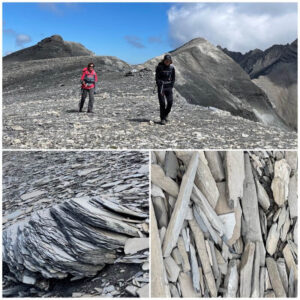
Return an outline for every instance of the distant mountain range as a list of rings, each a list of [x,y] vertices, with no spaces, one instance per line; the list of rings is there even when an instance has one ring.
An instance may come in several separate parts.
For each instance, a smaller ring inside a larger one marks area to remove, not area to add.
[[[244,54],[219,47],[221,49],[244,69],[249,75],[253,82],[265,92],[279,115],[289,126],[296,130],[297,130],[297,39],[290,44],[284,45],[274,45],[264,51],[257,49],[248,52]]]

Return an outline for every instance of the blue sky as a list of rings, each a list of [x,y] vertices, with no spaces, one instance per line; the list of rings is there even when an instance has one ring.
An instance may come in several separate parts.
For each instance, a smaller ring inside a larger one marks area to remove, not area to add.
[[[203,37],[214,44],[223,46],[232,50],[244,52],[256,48],[264,49],[276,43],[290,43],[297,37],[297,5],[293,3],[247,3],[243,4],[229,3],[74,3],[3,3],[3,55],[35,44],[42,39],[55,34],[59,34],[67,41],[79,42],[98,55],[109,55],[116,56],[130,63],[141,63],[151,58],[164,53],[177,47],[195,37]]]

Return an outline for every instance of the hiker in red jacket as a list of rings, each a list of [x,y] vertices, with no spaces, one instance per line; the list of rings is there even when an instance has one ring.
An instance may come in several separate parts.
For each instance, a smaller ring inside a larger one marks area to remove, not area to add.
[[[89,94],[89,100],[87,113],[93,113],[94,94],[95,92],[95,84],[98,80],[97,75],[94,69],[94,65],[93,63],[89,63],[87,67],[83,69],[83,72],[81,78],[81,84],[82,84],[81,88],[82,92],[81,99],[79,105],[79,112],[83,112],[82,111],[87,94]]]

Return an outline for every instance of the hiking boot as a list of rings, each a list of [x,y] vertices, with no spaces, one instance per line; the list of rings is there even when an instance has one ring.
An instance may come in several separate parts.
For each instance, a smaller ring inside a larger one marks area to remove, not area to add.
[[[161,125],[166,125],[166,120],[164,119],[162,120],[161,121]]]
[[[92,111],[87,111],[87,113],[95,113]]]

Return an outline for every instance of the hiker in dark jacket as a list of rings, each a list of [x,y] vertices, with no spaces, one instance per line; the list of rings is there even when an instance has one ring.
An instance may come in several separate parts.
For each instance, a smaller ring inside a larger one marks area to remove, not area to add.
[[[79,112],[83,112],[82,111],[87,94],[89,94],[89,100],[87,113],[93,113],[94,94],[95,92],[95,85],[98,80],[97,75],[94,69],[94,65],[93,63],[89,63],[87,67],[83,69],[81,79],[80,81],[82,85],[81,86],[82,93],[81,95],[81,99],[79,105]]]
[[[172,90],[174,86],[175,80],[175,69],[173,65],[171,65],[172,61],[171,56],[167,54],[164,58],[158,65],[156,68],[156,82],[158,89],[158,95],[160,106],[160,111],[161,125],[165,125],[168,120],[168,115],[171,111],[173,100],[173,92]]]

